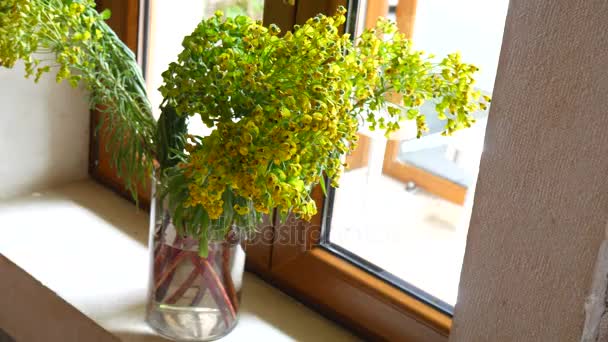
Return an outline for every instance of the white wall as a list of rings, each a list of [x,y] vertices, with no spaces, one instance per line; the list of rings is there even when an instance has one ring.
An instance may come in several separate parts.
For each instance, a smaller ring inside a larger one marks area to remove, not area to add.
[[[56,85],[54,74],[45,75],[37,85],[30,79],[24,79],[23,64],[17,64],[14,69],[0,68],[0,200],[14,196],[29,193],[53,186],[87,177],[87,172],[89,137],[89,113],[87,100],[82,89],[72,89],[67,83]]]

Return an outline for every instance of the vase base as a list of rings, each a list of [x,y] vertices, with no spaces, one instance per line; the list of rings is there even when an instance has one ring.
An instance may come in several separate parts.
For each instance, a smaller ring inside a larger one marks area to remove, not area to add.
[[[222,315],[219,310],[202,310],[190,307],[182,307],[169,305],[155,304],[151,310],[149,310],[146,319],[147,324],[156,332],[162,336],[171,340],[178,341],[213,341],[222,338],[231,332],[237,326],[238,318],[232,320],[228,323],[225,322]]]

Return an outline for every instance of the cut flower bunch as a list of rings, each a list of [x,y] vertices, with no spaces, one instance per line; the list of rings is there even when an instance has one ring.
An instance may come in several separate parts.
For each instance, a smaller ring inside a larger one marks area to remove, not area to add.
[[[324,175],[330,179],[333,186],[338,186],[343,166],[342,157],[357,147],[357,132],[362,124],[385,130],[387,134],[398,130],[401,120],[416,120],[419,136],[426,130],[424,114],[417,109],[426,101],[435,101],[438,115],[446,122],[445,135],[474,123],[472,112],[485,108],[489,99],[473,88],[476,66],[461,62],[459,54],[452,54],[435,64],[432,57],[416,50],[391,21],[381,19],[375,28],[366,31],[353,41],[349,35],[340,33],[346,11],[342,6],[334,16],[319,15],[281,36],[277,25],[267,27],[247,17],[225,18],[221,12],[202,22],[183,42],[184,50],[163,75],[165,83],[160,89],[164,97],[164,108],[171,108],[178,115],[198,118],[213,130],[208,137],[189,137],[184,152],[176,153],[181,161],[165,170],[165,188],[174,218],[191,228],[188,234],[200,237],[202,245],[210,237],[222,237],[233,222],[242,227],[253,229],[261,216],[275,209],[284,217],[291,212],[308,221],[318,211],[310,194],[313,185],[324,184]],[[385,98],[390,93],[400,94],[402,105],[390,103]],[[383,110],[387,115],[376,115]]]

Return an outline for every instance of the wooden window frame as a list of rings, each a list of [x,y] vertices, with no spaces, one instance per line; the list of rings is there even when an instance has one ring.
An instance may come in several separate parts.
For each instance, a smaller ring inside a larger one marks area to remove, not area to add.
[[[421,188],[444,199],[459,205],[464,205],[466,196],[467,188],[423,169],[398,160],[399,149],[401,141],[395,140],[389,140],[386,145],[382,171],[383,174],[395,179],[404,183],[413,182]]]
[[[429,305],[413,295],[403,291],[330,251],[321,244],[323,214],[319,213],[310,223],[292,219],[281,225],[275,217],[267,218],[257,237],[247,245],[247,269],[317,310],[325,316],[342,324],[350,330],[362,336],[375,339],[407,341],[447,341],[452,322],[451,316]],[[299,0],[294,7],[283,0],[265,0],[264,23],[277,23],[285,31],[319,13],[332,14],[339,5],[346,5],[346,0]],[[110,8],[113,14],[110,24],[120,37],[135,51],[139,51],[137,38],[141,30],[139,15],[143,7],[139,0],[97,0],[100,8]],[[96,180],[128,198],[124,185],[110,166],[109,154],[104,147],[104,137],[91,134],[90,174]],[[325,198],[318,187],[312,192],[318,208],[324,208]],[[146,187],[140,187],[140,197],[145,205],[149,203],[150,197]],[[92,133],[100,119],[98,113],[92,111],[91,118]],[[385,0],[368,0],[368,6]],[[415,0],[401,0],[410,1],[415,5]]]

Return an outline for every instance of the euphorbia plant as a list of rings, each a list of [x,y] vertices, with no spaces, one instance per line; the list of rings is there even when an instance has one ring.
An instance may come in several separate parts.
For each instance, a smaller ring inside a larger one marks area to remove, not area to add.
[[[180,117],[188,116],[200,120],[213,130],[205,137],[190,137],[182,153],[181,145],[176,149],[180,162],[164,170],[163,193],[167,196],[170,210],[182,234],[200,237],[203,255],[208,239],[222,238],[234,224],[246,230],[253,230],[262,215],[276,209],[283,217],[291,212],[307,220],[318,212],[310,195],[312,187],[323,182],[324,175],[330,179],[333,186],[338,186],[343,167],[342,156],[356,148],[357,132],[361,125],[383,129],[388,134],[398,129],[402,120],[417,120],[418,137],[426,130],[425,115],[418,110],[425,101],[433,101],[439,117],[446,122],[444,135],[469,126],[474,122],[472,113],[486,106],[487,101],[473,85],[476,67],[462,62],[458,54],[452,54],[435,64],[433,57],[416,50],[391,21],[381,19],[375,28],[367,30],[354,40],[347,34],[339,33],[344,20],[345,9],[341,7],[335,16],[318,15],[281,36],[277,26],[271,25],[267,28],[247,17],[225,18],[221,12],[199,24],[192,34],[183,40],[184,50],[163,74],[165,83],[160,89],[164,97],[163,109]],[[386,101],[388,93],[400,95],[401,105]]]
[[[67,80],[75,86],[82,81],[90,92],[91,107],[108,115],[104,133],[108,135],[115,166],[133,191],[136,182],[152,171],[153,161],[157,159],[162,190],[170,203],[171,214],[181,233],[198,237],[203,242],[215,237],[222,237],[233,224],[252,231],[262,215],[277,209],[283,217],[290,212],[309,220],[317,211],[309,191],[326,176],[337,186],[343,167],[341,157],[356,148],[357,132],[362,125],[385,130],[387,135],[398,129],[402,120],[416,120],[419,136],[426,130],[425,115],[418,108],[426,101],[433,101],[439,118],[446,121],[444,135],[469,126],[475,121],[471,113],[484,108],[489,100],[474,88],[475,66],[461,62],[459,54],[452,54],[435,63],[433,56],[417,51],[391,21],[380,19],[377,25],[354,39],[339,30],[345,19],[343,6],[332,16],[318,15],[283,35],[275,24],[268,27],[245,16],[227,18],[221,13],[201,22],[183,42],[184,49],[164,73],[162,115],[156,123],[152,117],[141,74],[131,52],[105,23],[110,12],[98,13],[92,0],[1,0],[0,5],[0,65],[11,68],[17,60],[24,60],[27,73],[39,79],[42,74],[56,68],[57,81]],[[186,117],[196,117],[213,130],[208,137],[187,136]],[[401,104],[386,101],[388,93],[400,95]]]

